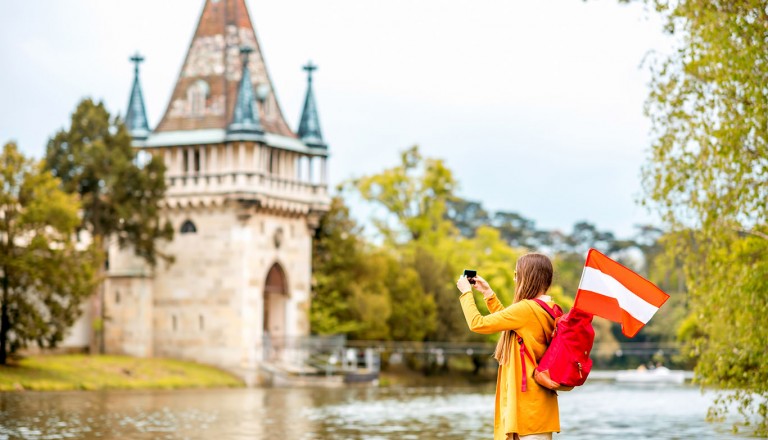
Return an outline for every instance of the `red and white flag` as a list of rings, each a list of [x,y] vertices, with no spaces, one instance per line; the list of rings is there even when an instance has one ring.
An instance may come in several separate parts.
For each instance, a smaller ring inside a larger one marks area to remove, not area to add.
[[[629,269],[594,249],[589,249],[584,269],[573,307],[621,324],[623,334],[628,337],[634,337],[666,301],[670,297],[652,283]]]

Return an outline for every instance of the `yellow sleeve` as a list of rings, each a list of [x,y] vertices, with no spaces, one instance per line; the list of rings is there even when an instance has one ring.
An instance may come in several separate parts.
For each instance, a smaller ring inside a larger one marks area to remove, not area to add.
[[[522,327],[531,317],[532,309],[522,302],[519,302],[501,310],[485,316],[481,315],[475,303],[474,297],[471,291],[463,293],[460,297],[460,300],[464,315],[470,330],[477,333],[484,334],[490,334],[507,330],[516,330]]]
[[[495,293],[489,298],[485,299],[486,305],[491,313],[497,312],[503,310],[504,308],[503,304],[500,301]]]

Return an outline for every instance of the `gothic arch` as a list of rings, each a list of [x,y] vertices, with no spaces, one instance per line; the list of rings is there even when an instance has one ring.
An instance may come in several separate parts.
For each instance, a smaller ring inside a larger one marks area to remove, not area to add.
[[[267,274],[264,286],[263,297],[263,329],[265,334],[273,337],[286,336],[287,312],[287,304],[290,297],[287,278],[284,269],[279,263],[275,262],[270,268]]]

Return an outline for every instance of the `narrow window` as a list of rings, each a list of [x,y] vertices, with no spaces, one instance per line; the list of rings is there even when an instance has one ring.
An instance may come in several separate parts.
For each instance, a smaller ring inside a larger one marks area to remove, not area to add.
[[[199,328],[201,331],[204,330],[204,319],[203,315],[199,315]]]
[[[118,289],[115,293],[115,303],[118,304],[120,303],[120,292]]]
[[[200,153],[199,149],[195,149],[194,152],[194,171],[196,172],[200,172],[201,166],[201,160]]]
[[[271,102],[267,97],[263,102],[262,106],[264,113],[265,117],[268,118],[271,116],[272,110]]]
[[[182,225],[180,231],[181,235],[182,234],[196,233],[197,231],[195,224],[191,221],[190,220],[186,220]]]
[[[182,162],[183,170],[184,174],[189,172],[189,168],[188,153],[186,149],[184,149],[182,153]]]
[[[189,107],[190,116],[204,116],[208,98],[210,94],[210,89],[207,83],[203,80],[198,80],[187,89],[187,99]]]
[[[177,331],[178,325],[177,315],[173,315],[172,318],[172,329],[174,332]]]

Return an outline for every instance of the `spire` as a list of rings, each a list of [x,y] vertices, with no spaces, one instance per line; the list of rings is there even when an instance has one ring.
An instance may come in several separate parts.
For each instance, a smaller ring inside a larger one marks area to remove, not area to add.
[[[125,120],[125,124],[132,137],[136,140],[145,140],[149,134],[149,128],[147,120],[144,102],[139,79],[139,64],[145,60],[138,52],[129,59],[134,63],[134,79],[126,115]]]
[[[227,129],[234,120],[239,94],[243,91],[242,76],[246,71],[250,75],[251,90],[257,92],[260,105],[254,107],[254,112],[264,132],[296,138],[296,134],[290,129],[281,112],[246,5],[245,0],[205,0],[203,10],[166,110],[155,132],[212,129]],[[246,59],[248,70],[243,69],[243,59],[239,49],[244,46],[253,50]]]
[[[312,87],[312,74],[318,68],[310,61],[302,68],[307,72],[308,80],[307,90],[298,130],[298,134],[302,141],[312,147],[327,148],[327,145],[323,141],[316,104]]]
[[[254,51],[250,47],[244,46],[239,49],[243,59],[242,66],[241,79],[238,88],[237,96],[235,104],[233,118],[227,130],[230,133],[246,133],[263,134],[263,129],[261,124],[257,105],[256,104],[251,76],[248,66],[248,60],[249,54]]]

